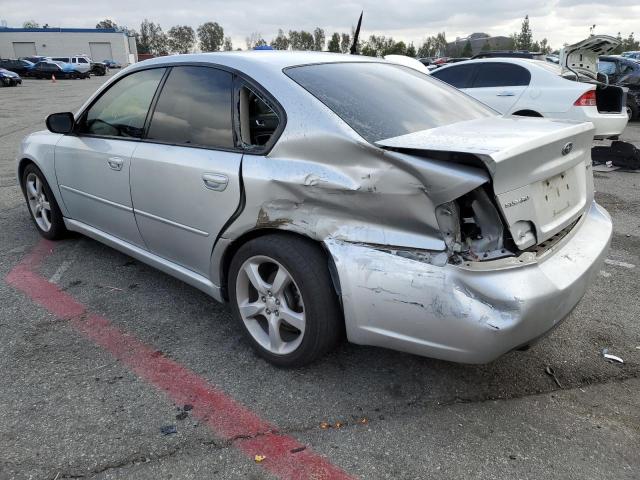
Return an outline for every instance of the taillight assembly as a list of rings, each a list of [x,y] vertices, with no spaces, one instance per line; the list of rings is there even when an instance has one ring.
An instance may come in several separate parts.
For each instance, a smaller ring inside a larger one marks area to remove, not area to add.
[[[574,103],[575,106],[579,106],[583,107],[590,106],[596,106],[596,90],[591,90],[586,92],[577,99]]]

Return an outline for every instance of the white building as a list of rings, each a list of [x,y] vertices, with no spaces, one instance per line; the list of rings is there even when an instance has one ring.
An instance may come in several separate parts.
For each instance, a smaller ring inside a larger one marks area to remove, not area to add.
[[[126,33],[111,29],[57,28],[8,28],[0,27],[0,58],[16,58],[30,56],[43,56],[54,57],[58,56],[89,55],[94,61],[113,60],[125,66],[137,62],[137,49],[135,37],[128,37]]]

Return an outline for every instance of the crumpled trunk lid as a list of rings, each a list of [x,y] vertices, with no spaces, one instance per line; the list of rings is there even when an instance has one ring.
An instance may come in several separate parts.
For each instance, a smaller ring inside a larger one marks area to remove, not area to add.
[[[491,176],[494,197],[517,246],[522,249],[544,242],[575,221],[593,200],[593,189],[590,151],[594,129],[591,124],[566,121],[520,117],[496,117],[457,123],[375,142],[380,147],[427,156],[432,152],[471,153],[482,162]]]

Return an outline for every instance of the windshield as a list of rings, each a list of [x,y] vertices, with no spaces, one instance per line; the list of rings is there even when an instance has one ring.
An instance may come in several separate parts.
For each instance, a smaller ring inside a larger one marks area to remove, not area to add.
[[[381,140],[462,121],[495,116],[497,113],[454,88],[410,68],[398,65],[368,62],[343,62],[291,67],[285,70],[286,74],[326,105],[366,140],[372,143]]]

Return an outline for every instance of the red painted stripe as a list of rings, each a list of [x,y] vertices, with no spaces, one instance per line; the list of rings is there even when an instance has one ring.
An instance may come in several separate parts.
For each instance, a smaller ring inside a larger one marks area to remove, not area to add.
[[[174,360],[165,357],[155,349],[145,344],[129,333],[113,325],[108,319],[90,312],[82,304],[34,271],[53,250],[55,243],[42,241],[6,276],[6,282],[23,292],[35,302],[61,319],[66,319],[75,330],[109,352],[139,377],[162,391],[176,404],[193,404],[192,415],[208,425],[215,434],[223,439],[232,441],[234,446],[253,459],[256,454],[267,457],[259,464],[281,479],[320,479],[335,480],[352,478],[325,458],[307,448],[297,454],[290,451],[304,446],[296,438],[278,433],[276,427],[267,422],[197,374]]]

